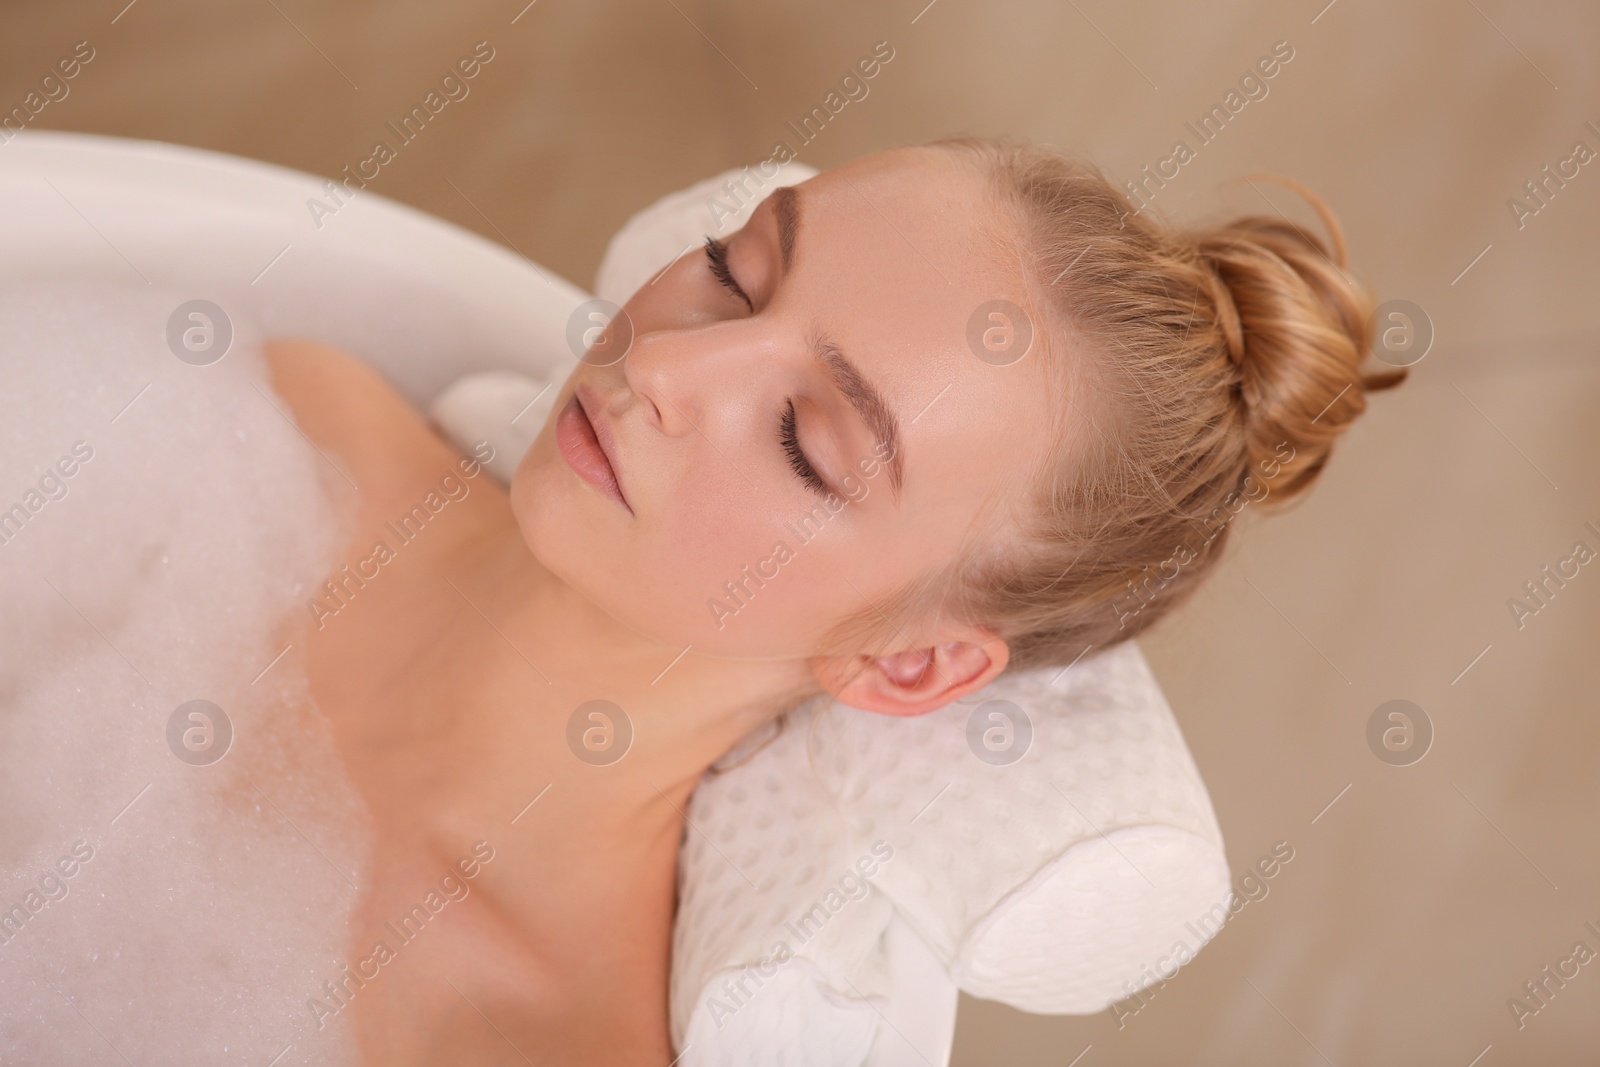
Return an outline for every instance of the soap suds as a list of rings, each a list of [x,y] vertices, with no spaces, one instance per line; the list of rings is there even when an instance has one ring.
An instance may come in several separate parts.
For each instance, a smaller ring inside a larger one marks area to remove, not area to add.
[[[343,1021],[309,1028],[306,1001],[345,962],[348,918],[366,874],[367,821],[319,714],[311,707],[295,632],[310,594],[342,548],[343,520],[326,487],[341,477],[298,431],[269,382],[256,326],[237,320],[228,354],[205,367],[180,360],[169,347],[167,318],[196,294],[94,283],[48,283],[9,288],[0,298],[0,645],[0,1063],[240,1064],[257,1067],[354,1062],[354,1042]],[[207,752],[223,723],[174,712],[193,700],[222,709],[232,741]]]

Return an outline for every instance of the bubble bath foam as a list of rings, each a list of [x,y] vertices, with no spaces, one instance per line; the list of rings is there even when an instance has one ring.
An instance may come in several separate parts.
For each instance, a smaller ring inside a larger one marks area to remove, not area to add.
[[[0,658],[0,1063],[335,1064],[356,1062],[355,1044],[344,1021],[313,1025],[305,1003],[346,960],[348,920],[366,876],[367,816],[344,773],[326,723],[310,702],[298,647],[305,601],[336,560],[349,516],[334,504],[328,486],[343,477],[302,437],[270,383],[256,326],[190,294],[96,282],[37,282],[0,291]]]

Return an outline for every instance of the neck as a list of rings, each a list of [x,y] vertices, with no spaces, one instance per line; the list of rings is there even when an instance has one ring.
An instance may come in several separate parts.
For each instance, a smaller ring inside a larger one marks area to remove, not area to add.
[[[744,736],[820,691],[803,660],[735,660],[704,655],[635,631],[603,612],[532,555],[514,523],[496,529],[487,542],[471,546],[458,585],[496,626],[515,654],[490,658],[502,670],[515,673],[517,686],[543,689],[544,703],[562,724],[580,706],[591,700],[607,700],[621,711],[633,736],[626,753],[615,765],[628,773],[607,776],[622,804],[659,803],[662,794],[680,809],[705,769]]]

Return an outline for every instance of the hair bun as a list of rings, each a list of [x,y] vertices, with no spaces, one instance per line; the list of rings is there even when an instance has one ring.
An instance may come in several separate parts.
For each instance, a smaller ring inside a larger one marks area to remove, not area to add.
[[[1236,387],[1246,434],[1248,473],[1275,470],[1268,493],[1281,501],[1305,488],[1325,464],[1340,433],[1365,410],[1365,392],[1393,387],[1407,377],[1404,368],[1363,374],[1360,368],[1369,353],[1373,299],[1368,290],[1345,270],[1346,246],[1336,219],[1317,195],[1287,179],[1274,178],[1304,196],[1318,212],[1331,237],[1332,247],[1287,219],[1253,215],[1194,233],[1194,248],[1205,265],[1212,314],[1227,357],[1237,371]]]
[[[1214,266],[1205,276],[1210,290],[1218,325],[1223,334],[1226,352],[1231,362],[1243,370],[1245,366],[1246,353],[1241,318],[1230,289]]]

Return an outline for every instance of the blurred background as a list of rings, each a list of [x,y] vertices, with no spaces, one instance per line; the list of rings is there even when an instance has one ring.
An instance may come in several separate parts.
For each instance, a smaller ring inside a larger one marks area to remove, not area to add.
[[[479,40],[495,51],[471,85],[368,188],[481,233],[589,288],[608,237],[638,208],[717,171],[766,159],[781,138],[819,169],[882,148],[963,132],[1036,138],[1130,180],[1157,163],[1266,55],[1293,56],[1157,195],[1152,209],[1176,221],[1277,212],[1313,227],[1310,210],[1278,186],[1235,180],[1262,169],[1298,178],[1324,196],[1345,223],[1353,264],[1384,300],[1406,300],[1420,362],[1400,391],[1377,395],[1308,500],[1281,516],[1244,513],[1226,565],[1197,599],[1142,640],[1209,786],[1237,875],[1285,841],[1294,855],[1196,960],[1157,988],[1095,1017],[1040,1017],[964,997],[955,1065],[1270,1064],[1591,1064],[1600,1059],[1600,959],[1579,964],[1578,943],[1600,954],[1600,563],[1582,565],[1576,543],[1600,551],[1600,161],[1600,11],[1590,2],[1295,0],[1291,3],[1112,4],[1108,0],[738,4],[705,0],[364,2],[141,0],[10,0],[0,8],[0,106],[9,111],[84,40],[93,56],[30,124],[211,148],[332,177],[359,160]],[[881,40],[894,52],[867,88],[803,146],[792,129]],[[1410,700],[1410,735],[1369,742],[1369,719],[1389,700]]]

